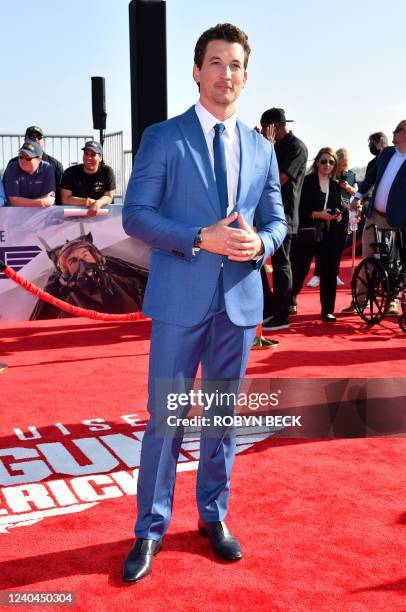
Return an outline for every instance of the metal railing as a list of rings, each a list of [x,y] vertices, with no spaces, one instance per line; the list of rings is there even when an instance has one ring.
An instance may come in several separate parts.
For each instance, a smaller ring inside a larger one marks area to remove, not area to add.
[[[132,166],[131,151],[123,151],[123,131],[105,134],[103,150],[105,163],[112,167],[116,180],[116,197],[124,197],[127,183],[131,172]],[[94,135],[47,135],[45,138],[45,152],[59,160],[65,169],[70,166],[82,162],[83,153],[82,148],[87,140],[93,140]],[[24,134],[0,134],[0,175],[1,177],[10,159],[15,157],[25,138]]]
[[[45,138],[45,152],[59,160],[65,169],[72,164],[81,163],[83,154],[81,150],[87,140],[93,140],[93,135],[47,135]],[[10,159],[14,157],[18,154],[18,150],[24,142],[25,134],[0,134],[0,174],[2,175]]]
[[[126,191],[129,179],[130,178],[133,166],[133,159],[132,150],[125,150],[124,153],[124,171],[125,191]],[[124,193],[123,198],[125,194],[125,192],[124,191]]]
[[[126,185],[124,167],[123,135],[123,131],[107,134],[105,136],[103,147],[103,157],[106,164],[112,167],[115,175],[116,183],[116,197],[124,197]]]

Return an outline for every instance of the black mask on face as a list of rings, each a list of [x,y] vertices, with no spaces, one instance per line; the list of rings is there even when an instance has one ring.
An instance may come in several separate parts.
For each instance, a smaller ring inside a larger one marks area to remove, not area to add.
[[[80,258],[77,272],[70,276],[68,272],[60,277],[60,282],[71,290],[82,290],[90,294],[94,294],[99,292],[105,295],[111,295],[113,292],[110,278],[103,261],[100,261],[96,263],[87,262]]]
[[[369,149],[372,155],[376,156],[379,155],[380,151],[375,143],[373,143],[373,142],[369,144]]]
[[[73,275],[72,280],[79,287],[90,291],[94,291],[100,287],[102,283],[102,276],[100,272],[98,264],[87,262],[81,259],[80,258],[77,272]]]

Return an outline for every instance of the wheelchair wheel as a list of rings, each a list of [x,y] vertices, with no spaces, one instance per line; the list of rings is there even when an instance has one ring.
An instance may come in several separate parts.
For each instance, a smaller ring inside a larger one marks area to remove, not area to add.
[[[389,307],[391,298],[390,284],[387,270],[379,260],[373,257],[368,257],[361,261],[359,265],[355,268],[352,280],[352,293],[354,305],[356,310],[360,316],[366,323],[371,324],[377,323],[383,319]]]

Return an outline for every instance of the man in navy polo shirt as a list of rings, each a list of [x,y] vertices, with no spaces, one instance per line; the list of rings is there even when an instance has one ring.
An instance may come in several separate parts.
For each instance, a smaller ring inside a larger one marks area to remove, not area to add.
[[[41,128],[35,125],[27,127],[24,140],[26,142],[30,140],[38,143],[42,150],[42,161],[47,162],[52,166],[55,176],[55,183],[56,187],[55,196],[55,204],[61,204],[60,197],[60,190],[59,188],[64,170],[61,162],[45,152],[44,148],[45,144],[44,135]],[[18,157],[14,157],[9,163],[18,159]]]
[[[19,155],[17,159],[11,161],[6,168],[3,179],[6,196],[9,204],[13,206],[34,207],[47,207],[52,206],[55,202],[55,176],[53,168],[49,163],[42,160],[42,156],[43,152],[41,147],[37,142],[27,140],[19,150]]]

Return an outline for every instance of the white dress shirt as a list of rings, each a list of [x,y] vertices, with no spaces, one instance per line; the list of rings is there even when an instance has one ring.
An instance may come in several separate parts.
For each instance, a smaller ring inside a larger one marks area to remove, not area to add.
[[[214,162],[213,143],[215,134],[214,127],[217,123],[222,123],[225,127],[223,135],[225,149],[227,173],[228,203],[227,215],[231,213],[236,203],[240,166],[240,147],[239,132],[236,123],[237,118],[235,113],[230,117],[224,121],[220,121],[207,110],[199,100],[194,107],[203,131],[208,149],[209,154],[214,174]]]
[[[374,204],[375,209],[380,212],[386,214],[388,196],[393,182],[401,166],[406,160],[406,153],[400,153],[397,149],[389,161],[382,177],[377,188]]]

